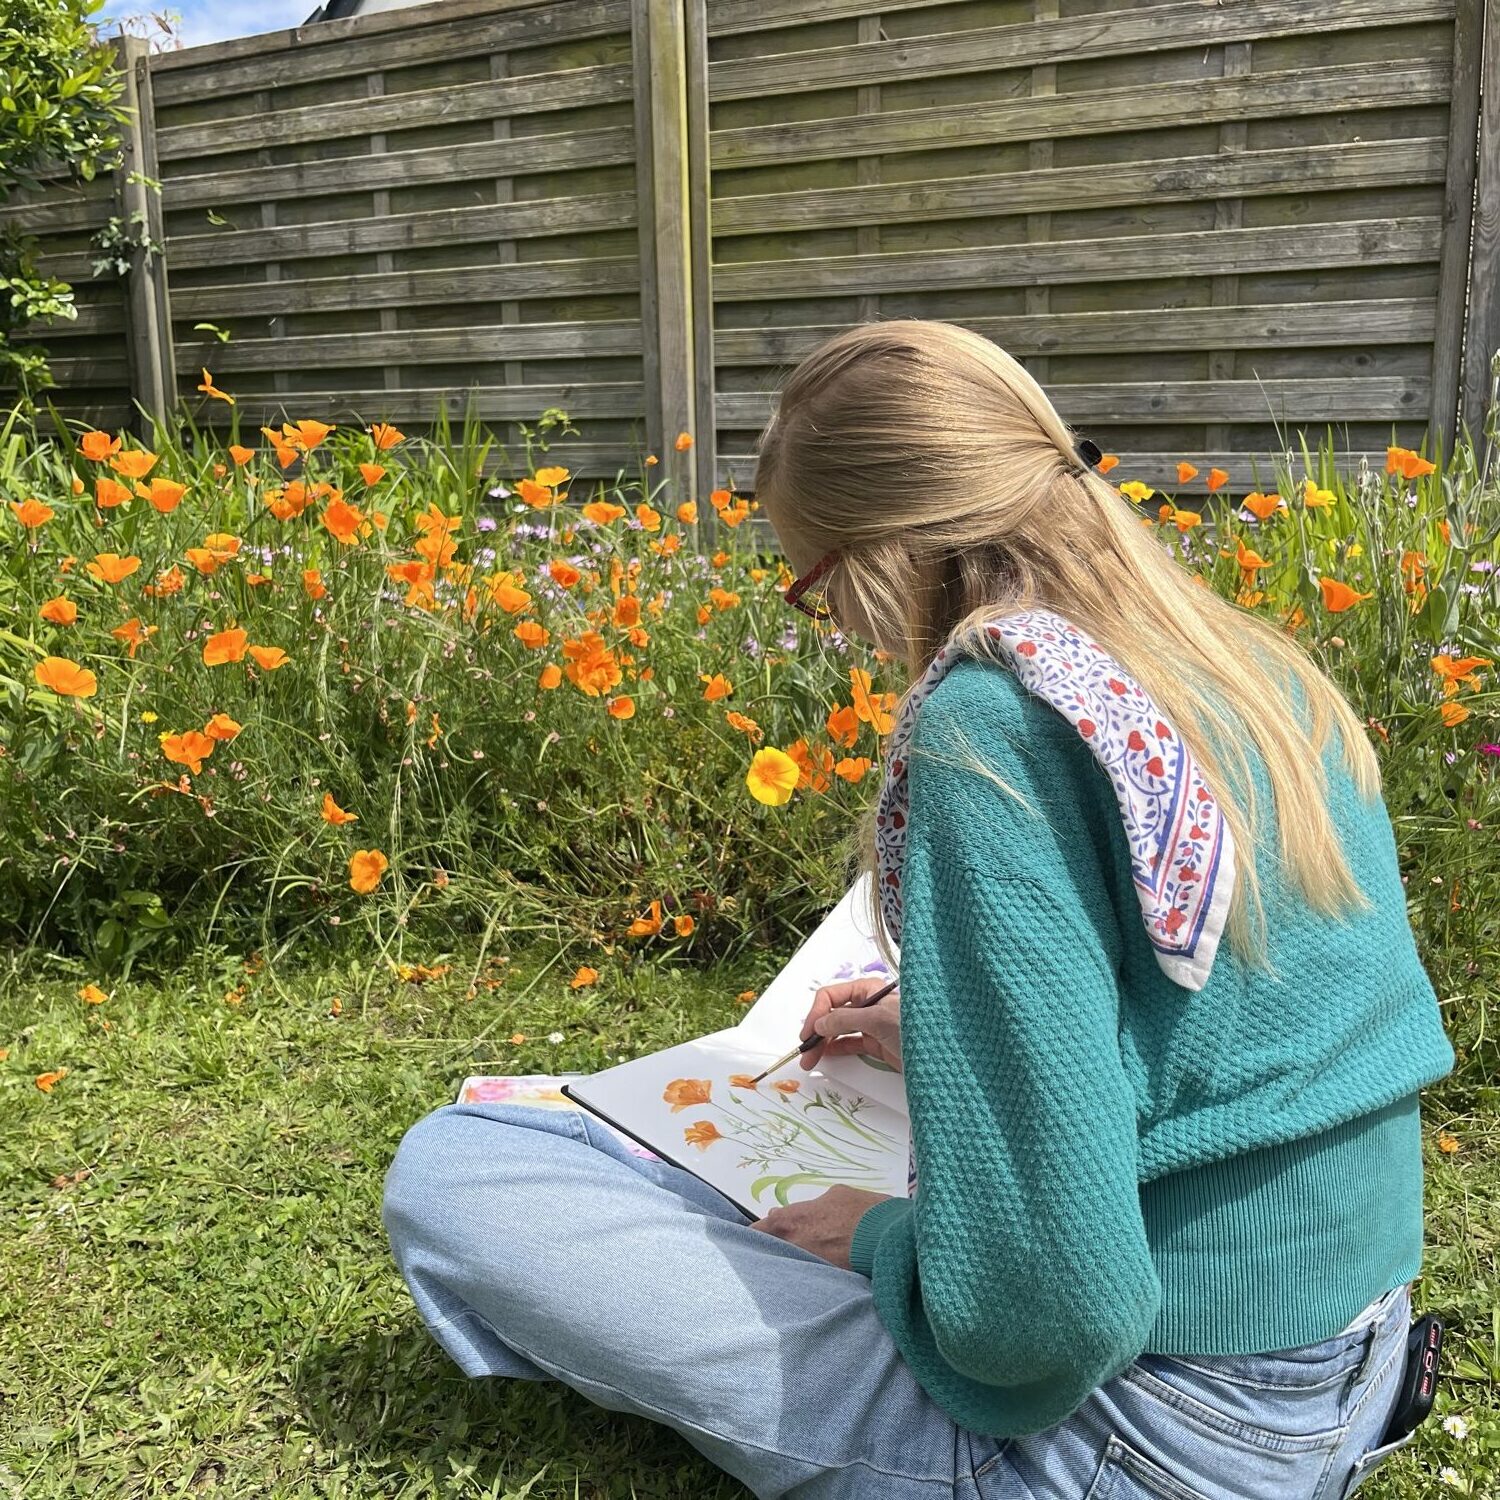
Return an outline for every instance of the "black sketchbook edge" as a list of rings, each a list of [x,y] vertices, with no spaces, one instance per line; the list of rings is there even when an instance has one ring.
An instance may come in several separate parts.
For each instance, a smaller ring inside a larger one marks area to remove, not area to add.
[[[611,1126],[670,1164],[688,1173],[723,1198],[740,1212],[748,1216],[748,1222],[753,1222],[762,1217],[710,1182],[685,1162],[669,1156],[656,1144],[647,1140],[573,1091],[571,1084],[565,1083],[559,1086],[562,1094],[588,1112]]]

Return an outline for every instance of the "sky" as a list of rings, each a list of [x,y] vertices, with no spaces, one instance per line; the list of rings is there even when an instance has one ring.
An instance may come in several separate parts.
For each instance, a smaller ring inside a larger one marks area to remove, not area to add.
[[[101,12],[106,31],[113,29],[108,23],[125,16],[145,16],[155,11],[175,11],[183,18],[179,33],[184,46],[193,46],[263,32],[283,29],[302,24],[317,6],[319,0],[158,0],[108,0]]]

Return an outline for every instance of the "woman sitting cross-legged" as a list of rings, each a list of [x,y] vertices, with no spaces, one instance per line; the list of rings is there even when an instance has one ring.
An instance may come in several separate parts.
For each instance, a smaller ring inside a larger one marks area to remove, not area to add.
[[[497,1104],[442,1107],[410,1130],[389,1172],[383,1213],[401,1271],[431,1332],[467,1374],[561,1380],[601,1405],[665,1422],[758,1496],[826,1500],[1344,1500],[1387,1453],[1423,1239],[1419,1093],[1455,1061],[1412,935],[1376,762],[1359,717],[1289,634],[1216,597],[1176,564],[1021,367],[983,337],[948,323],[896,319],[847,329],[810,354],[791,376],[760,445],[755,491],[799,577],[788,600],[897,656],[908,671],[866,840],[879,933],[899,959],[899,993],[859,1009],[874,980],[820,991],[803,1032],[827,1039],[803,1058],[862,1048],[903,1069],[912,1126],[912,1191],[897,1198],[838,1187],[752,1221],[686,1171],[632,1155],[589,1116]]]

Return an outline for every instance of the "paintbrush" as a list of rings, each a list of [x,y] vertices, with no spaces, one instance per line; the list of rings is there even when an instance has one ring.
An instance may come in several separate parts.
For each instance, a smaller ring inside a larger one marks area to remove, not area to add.
[[[751,1080],[752,1085],[757,1083],[798,1057],[831,1039],[815,1033],[790,1051]],[[899,982],[894,980],[861,1000],[849,1002],[849,1006],[840,1008],[861,1008],[873,1005],[896,990]]]

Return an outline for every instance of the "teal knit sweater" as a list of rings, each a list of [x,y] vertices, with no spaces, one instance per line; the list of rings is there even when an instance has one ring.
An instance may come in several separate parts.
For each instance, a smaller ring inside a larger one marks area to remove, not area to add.
[[[1243,964],[1225,942],[1205,988],[1192,993],[1164,977],[1145,935],[1118,806],[1105,773],[1065,719],[995,664],[958,663],[923,705],[911,743],[901,974],[903,1060],[919,1186],[914,1199],[886,1199],[860,1218],[850,1251],[854,1269],[871,1278],[878,1312],[920,1383],[961,1426],[990,1435],[1020,1435],[1053,1426],[1140,1353],[1254,1353],[1310,1343],[1332,1336],[1381,1292],[1417,1275],[1422,1255],[1422,1165],[1416,1091],[1449,1072],[1455,1059],[1409,926],[1390,820],[1381,800],[1365,803],[1330,747],[1331,811],[1369,908],[1338,921],[1314,913],[1290,887],[1272,840],[1257,851],[1272,973]],[[961,763],[966,744],[1035,811]],[[1270,782],[1253,758],[1262,807],[1271,807]]]

